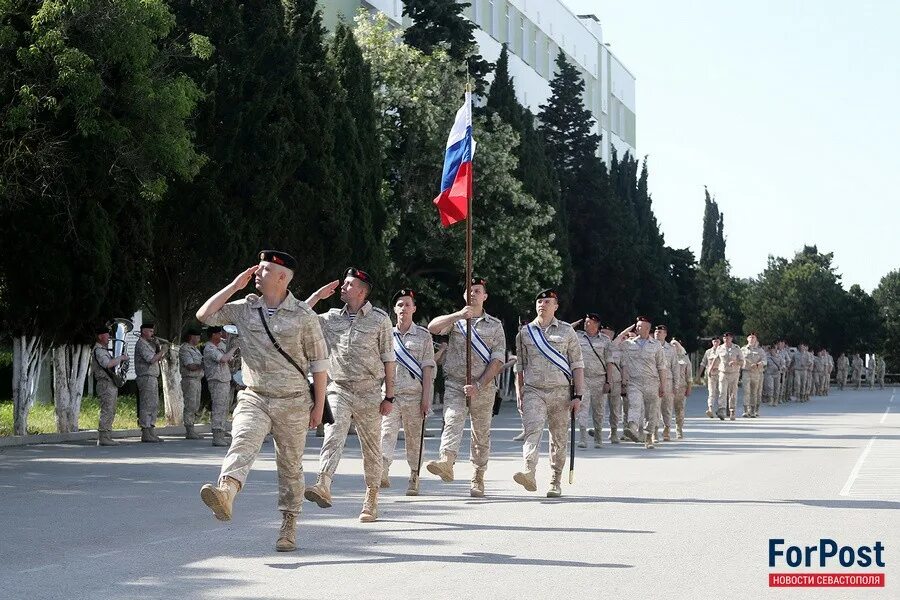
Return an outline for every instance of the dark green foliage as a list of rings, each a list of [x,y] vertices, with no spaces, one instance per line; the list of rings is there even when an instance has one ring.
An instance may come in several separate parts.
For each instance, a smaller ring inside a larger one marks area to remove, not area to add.
[[[724,214],[720,212],[715,199],[710,197],[708,189],[704,188],[705,196],[705,205],[703,221],[703,234],[701,248],[700,267],[708,269],[718,262],[726,260],[725,253],[724,224]]]
[[[900,371],[900,269],[890,272],[881,279],[878,286],[874,291],[872,295],[877,305],[877,315],[884,334],[880,352],[886,358],[888,372],[896,373]]]

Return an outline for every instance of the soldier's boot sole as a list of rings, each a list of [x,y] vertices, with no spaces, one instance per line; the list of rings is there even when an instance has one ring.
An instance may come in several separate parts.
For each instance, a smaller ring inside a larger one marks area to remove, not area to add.
[[[518,472],[514,474],[513,479],[515,482],[522,486],[528,491],[533,492],[537,490],[536,482],[533,476],[529,477],[527,473]]]
[[[711,409],[707,409],[706,414],[706,416],[712,419],[713,417],[714,419],[714,414],[712,410]]]
[[[561,496],[561,490],[557,487],[551,487],[546,494],[546,497],[551,498],[560,498]]]
[[[431,473],[439,477],[443,482],[451,482],[454,480],[452,468],[453,467],[447,468],[442,464],[431,460],[426,466],[426,469]]]
[[[311,488],[307,488],[304,493],[304,498],[316,504],[321,508],[331,508],[332,504],[331,499],[325,495],[322,491],[313,487]]]
[[[226,500],[222,497],[222,493],[216,487],[211,484],[206,484],[201,487],[200,495],[202,500],[212,511],[216,519],[223,521],[230,521],[232,517],[231,507],[228,505]]]
[[[638,444],[640,441],[636,433],[630,428],[626,428],[623,433],[628,439]]]

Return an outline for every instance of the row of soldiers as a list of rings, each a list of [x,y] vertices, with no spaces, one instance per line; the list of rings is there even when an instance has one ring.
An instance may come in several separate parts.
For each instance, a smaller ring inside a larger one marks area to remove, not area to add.
[[[867,368],[865,367],[862,359],[858,353],[854,354],[852,360],[847,358],[843,353],[838,357],[837,366],[836,380],[842,391],[848,382],[848,378],[857,391],[862,386],[862,376],[865,371],[867,381],[871,390],[877,385],[883,390],[886,371],[886,362],[883,356],[872,354],[869,357]]]
[[[201,333],[197,328],[188,330],[179,349],[179,366],[184,403],[183,418],[186,439],[201,439],[194,427],[200,410],[202,379],[206,378],[211,400],[212,446],[228,446],[230,435],[226,428],[226,419],[232,396],[232,366],[238,346],[228,349],[222,327],[215,326],[208,329],[209,340],[200,347]],[[141,429],[141,442],[158,443],[163,441],[156,433],[155,428],[159,407],[159,389],[160,363],[168,349],[156,338],[154,323],[146,322],[140,326],[140,334],[135,344],[134,363],[138,396],[138,422]],[[110,331],[106,325],[97,327],[91,360],[100,407],[98,430],[98,446],[115,446],[119,443],[112,438],[112,428],[118,397],[117,381],[123,383],[122,379],[115,376],[114,370],[126,364],[130,359],[125,351],[116,356],[110,346]]]

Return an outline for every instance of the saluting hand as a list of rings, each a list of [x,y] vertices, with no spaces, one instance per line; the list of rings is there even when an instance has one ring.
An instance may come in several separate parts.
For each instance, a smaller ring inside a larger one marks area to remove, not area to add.
[[[320,288],[315,292],[314,296],[319,300],[325,299],[333,295],[341,283],[340,280],[335,280],[326,284]]]
[[[259,268],[259,265],[253,265],[242,272],[233,280],[232,285],[233,288],[239,290],[248,286],[252,278]]]

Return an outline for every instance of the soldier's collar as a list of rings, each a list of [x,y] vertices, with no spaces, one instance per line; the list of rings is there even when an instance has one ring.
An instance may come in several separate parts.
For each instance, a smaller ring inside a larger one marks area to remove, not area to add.
[[[290,291],[287,291],[287,295],[280,305],[275,310],[286,310],[293,311],[297,309],[299,301],[296,298]],[[254,309],[259,307],[268,308],[260,295],[254,294],[249,294],[247,298],[248,302]]]
[[[373,308],[370,302],[366,301],[360,308],[356,314],[358,316],[366,316]],[[345,304],[341,310],[341,314],[350,315],[347,303]]]
[[[547,328],[559,325],[559,321],[555,316],[551,321]],[[533,325],[540,327],[540,319],[539,317],[535,317],[535,319],[530,323]]]

